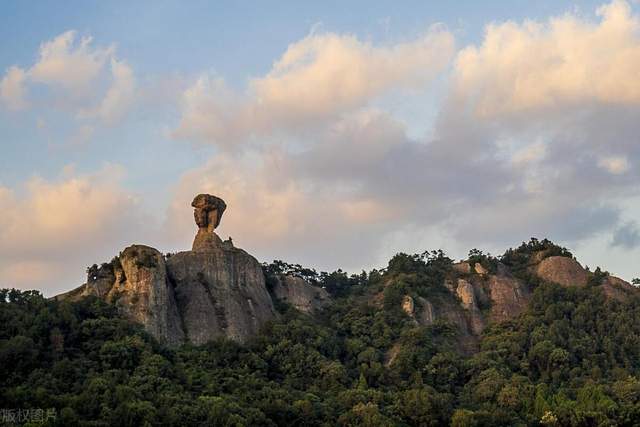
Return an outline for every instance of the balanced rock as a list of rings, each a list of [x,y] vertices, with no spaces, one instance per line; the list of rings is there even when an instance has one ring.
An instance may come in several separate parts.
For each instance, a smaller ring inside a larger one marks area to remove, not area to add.
[[[191,205],[194,207],[194,219],[198,227],[198,231],[193,243],[192,251],[206,251],[211,250],[215,247],[219,246],[222,242],[214,231],[220,224],[223,214],[226,209],[226,203],[220,198],[207,194],[199,194],[194,199]]]
[[[219,337],[225,337],[241,342],[257,333],[262,325],[276,316],[272,301],[265,284],[265,277],[259,262],[246,252],[233,246],[230,241],[224,242],[214,233],[226,208],[225,202],[217,197],[201,193],[193,200],[194,218],[199,230],[191,250],[165,257],[155,249],[147,246],[135,245],[128,247],[110,263],[90,268],[86,283],[73,291],[57,296],[58,299],[78,299],[88,295],[94,295],[116,305],[121,313],[131,320],[142,324],[146,330],[160,341],[169,345],[178,345],[184,342],[202,344]]]

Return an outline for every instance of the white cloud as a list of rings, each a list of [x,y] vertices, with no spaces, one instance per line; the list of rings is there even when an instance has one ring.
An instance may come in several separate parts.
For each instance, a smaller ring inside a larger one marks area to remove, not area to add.
[[[26,182],[21,191],[0,186],[0,286],[38,287],[49,293],[68,289],[81,283],[85,267],[96,262],[108,260],[133,239],[142,237],[147,229],[136,198],[121,187],[120,181],[124,171],[119,166],[107,165],[101,170],[91,175],[79,175],[67,168],[59,180],[49,181],[36,177]]]
[[[35,108],[46,106],[47,110],[52,106],[57,109],[72,113],[75,118],[85,121],[96,120],[112,125],[122,118],[132,103],[136,87],[135,77],[132,69],[125,61],[118,59],[113,46],[106,47],[94,46],[92,38],[88,36],[79,38],[76,31],[68,31],[40,45],[38,61],[26,70],[16,66],[10,67],[0,83],[0,96],[9,108],[17,110],[30,106]],[[28,105],[25,99],[27,88],[37,85],[45,86],[47,90],[34,97]]]
[[[630,221],[617,228],[613,236],[613,239],[610,246],[616,247],[620,247],[627,250],[631,250],[636,248],[640,246],[640,229],[635,221]]]
[[[439,27],[434,27],[423,36],[412,41],[385,46],[375,46],[350,35],[340,35],[331,33],[313,34],[289,46],[283,55],[276,61],[268,74],[251,80],[246,94],[238,95],[229,90],[220,78],[201,77],[183,96],[183,115],[179,126],[174,133],[176,137],[196,139],[228,146],[252,136],[268,136],[275,132],[289,133],[323,125],[343,114],[368,105],[372,100],[389,91],[424,87],[447,66],[453,52],[454,42],[451,34]]]
[[[6,106],[12,110],[21,110],[27,108],[28,104],[25,98],[26,94],[25,82],[26,78],[26,72],[17,66],[12,66],[7,71],[5,75],[0,82],[0,97]]]
[[[91,47],[92,37],[83,37],[76,44],[77,31],[67,31],[52,40],[42,43],[39,52],[39,60],[29,71],[30,78],[35,82],[58,86],[68,90],[72,93],[78,95],[85,95],[92,87],[95,80],[100,74],[108,60],[114,55],[114,48],[95,48]]]
[[[490,117],[503,114],[542,110],[552,111],[555,107],[567,105],[577,106],[594,102],[608,104],[640,104],[640,85],[637,78],[640,67],[640,21],[626,1],[616,0],[598,9],[598,22],[591,22],[570,14],[550,19],[546,24],[527,20],[521,24],[510,22],[488,25],[481,45],[467,47],[460,52],[456,61],[456,83],[459,96],[475,98],[475,110],[478,115]]]
[[[266,76],[252,80],[249,91],[239,98],[220,79],[202,78],[185,95],[182,122],[177,134],[231,145],[249,135],[262,142],[216,156],[205,165],[184,175],[177,189],[170,223],[184,222],[179,235],[193,235],[187,202],[198,191],[210,191],[228,200],[229,206],[220,233],[233,235],[235,241],[266,259],[279,257],[329,268],[372,266],[387,249],[390,237],[410,234],[417,246],[428,240],[419,236],[438,236],[439,241],[455,241],[457,247],[482,247],[500,250],[533,236],[548,237],[570,245],[614,230],[621,221],[620,199],[639,196],[638,176],[629,167],[640,160],[637,142],[640,98],[636,76],[639,69],[637,19],[625,2],[614,2],[600,9],[596,23],[568,13],[544,23],[531,22],[490,25],[481,43],[461,50],[454,64],[448,95],[433,130],[434,139],[411,140],[404,125],[380,101],[373,110],[372,101],[384,93],[426,84],[414,76],[433,76],[442,63],[407,60],[410,50],[374,47],[347,36],[314,35],[291,45]],[[392,72],[381,63],[397,54],[396,62],[409,65]],[[402,249],[419,251],[438,247],[406,247]]]
[[[258,105],[269,109],[272,115],[284,121],[296,122],[321,117],[331,117],[341,112],[361,106],[372,98],[392,89],[419,87],[429,82],[446,66],[453,52],[454,43],[452,34],[437,26],[418,39],[389,46],[376,46],[359,40],[355,37],[328,33],[309,36],[291,45],[266,76],[251,80],[251,87]]]
[[[135,91],[135,78],[132,69],[123,61],[112,58],[111,63],[112,82],[104,97],[98,106],[91,110],[81,112],[79,116],[83,118],[98,117],[103,122],[107,124],[112,124],[120,120],[132,103]]]

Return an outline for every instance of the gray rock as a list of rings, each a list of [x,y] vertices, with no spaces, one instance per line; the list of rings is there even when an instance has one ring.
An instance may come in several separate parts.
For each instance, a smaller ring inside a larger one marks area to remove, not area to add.
[[[283,276],[278,276],[276,281],[272,289],[273,296],[277,299],[290,304],[295,308],[300,311],[311,315],[332,301],[326,290],[312,285],[302,278],[291,275],[285,275]]]
[[[174,284],[176,297],[187,340],[196,344],[201,344],[215,338],[224,336],[241,342],[254,335],[265,322],[274,318],[275,313],[272,301],[266,288],[264,274],[258,261],[243,250],[226,246],[218,246],[204,251],[192,251],[175,254],[168,259],[167,268],[171,282]]]
[[[244,251],[234,247],[230,239],[224,242],[213,231],[219,224],[226,205],[223,200],[212,195],[197,195],[192,204],[198,231],[192,251],[183,252],[170,256],[167,260],[155,249],[140,245],[134,245],[127,248],[109,264],[89,269],[88,281],[81,287],[55,298],[75,300],[91,294],[115,304],[126,317],[143,325],[147,331],[160,341],[170,345],[178,345],[186,341],[196,344],[201,344],[218,337],[226,337],[242,342],[257,332],[264,323],[275,317],[273,303],[265,285],[265,278],[261,266],[256,259]]]
[[[134,245],[125,249],[119,257],[120,268],[116,268],[114,272],[114,282],[106,297],[108,301],[114,302],[119,309],[131,320],[141,323],[147,331],[160,341],[170,345],[176,345],[184,342],[184,335],[177,307],[173,288],[168,281],[164,258],[160,252],[150,247],[139,245]],[[100,297],[99,293],[95,294]]]

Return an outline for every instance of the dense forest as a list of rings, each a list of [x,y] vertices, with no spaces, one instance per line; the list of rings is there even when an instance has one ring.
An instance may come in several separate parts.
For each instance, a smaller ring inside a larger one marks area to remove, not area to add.
[[[279,319],[268,324],[259,336],[243,345],[223,339],[206,345],[165,348],[137,326],[119,317],[115,308],[92,296],[77,302],[51,300],[34,291],[0,290],[0,406],[4,408],[52,408],[56,414],[30,425],[73,426],[169,426],[202,425],[225,426],[443,426],[483,426],[512,425],[579,426],[638,425],[640,421],[640,299],[634,296],[623,302],[607,299],[599,287],[600,270],[587,287],[566,288],[536,280],[523,267],[531,254],[542,247],[553,254],[570,255],[566,250],[546,242],[532,241],[495,258],[473,250],[469,258],[493,270],[501,261],[530,285],[533,295],[528,310],[514,320],[493,326],[484,331],[476,352],[463,351],[458,344],[455,327],[441,321],[424,328],[416,325],[401,308],[402,295],[411,294],[447,298],[443,281],[453,262],[440,250],[416,255],[397,254],[384,269],[350,276],[341,271],[322,273],[277,261],[264,267],[268,280],[275,274],[296,274],[329,291],[335,301],[314,317],[302,314],[285,304],[278,304]],[[389,364],[389,351],[395,348],[394,362]],[[382,296],[379,304],[371,303],[375,296]]]

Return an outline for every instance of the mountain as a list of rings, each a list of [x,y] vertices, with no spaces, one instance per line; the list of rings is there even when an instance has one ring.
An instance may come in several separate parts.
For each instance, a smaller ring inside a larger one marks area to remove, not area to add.
[[[261,265],[249,254],[214,234],[227,205],[220,198],[201,194],[194,199],[194,215],[198,230],[192,250],[170,255],[142,245],[129,246],[110,262],[89,267],[87,282],[75,290],[48,300],[35,291],[0,290],[0,408],[22,408],[22,412],[6,409],[2,416],[9,425],[19,414],[48,415],[39,425],[124,426],[264,426],[297,425],[324,426],[632,426],[640,424],[640,293],[634,286],[597,268],[593,272],[582,266],[569,251],[546,240],[533,239],[496,257],[472,249],[466,261],[454,262],[441,251],[395,255],[383,269],[349,275],[340,270],[326,273],[279,261]]]
[[[87,282],[78,288],[55,298],[76,300],[89,295],[94,295],[116,305],[125,317],[141,324],[160,342],[175,346],[183,343],[202,344],[221,336],[243,342],[255,335],[269,321],[275,319],[274,300],[286,302],[309,315],[332,300],[324,289],[309,282],[319,283],[317,276],[306,279],[295,273],[274,272],[269,293],[263,268],[254,257],[234,246],[231,240],[222,241],[215,232],[226,209],[226,203],[216,196],[201,194],[193,199],[194,217],[198,230],[191,250],[165,256],[151,247],[136,245],[126,248],[110,262],[89,268]],[[569,286],[585,287],[596,275],[584,269],[568,252],[560,250],[549,242],[535,242],[527,250],[527,259],[501,261],[477,252],[468,260],[453,264],[443,275],[439,291],[430,295],[409,288],[403,296],[402,308],[417,325],[428,326],[438,321],[448,322],[458,329],[461,346],[472,352],[477,346],[478,338],[487,326],[514,318],[527,308],[531,292],[530,282],[543,281]],[[601,287],[607,296],[620,300],[637,290],[621,279],[606,275]],[[397,285],[398,277],[389,275],[383,287]],[[384,298],[381,292],[370,297],[379,303]],[[404,280],[419,280],[407,275]]]

